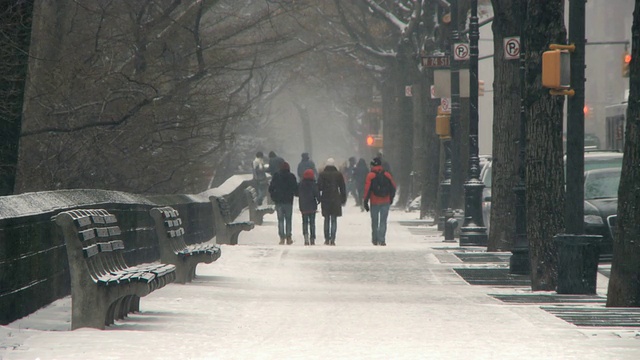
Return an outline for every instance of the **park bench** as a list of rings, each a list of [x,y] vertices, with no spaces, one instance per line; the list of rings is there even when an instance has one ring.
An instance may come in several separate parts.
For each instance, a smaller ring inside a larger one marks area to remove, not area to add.
[[[247,186],[245,192],[247,199],[249,214],[250,221],[252,221],[257,225],[263,225],[263,216],[266,214],[271,214],[275,212],[275,205],[258,205],[258,199],[257,192],[255,188],[251,186]]]
[[[212,205],[213,218],[216,236],[216,242],[219,244],[238,245],[238,237],[241,231],[248,231],[254,228],[254,222],[250,221],[234,221],[231,217],[231,208],[229,202],[224,197],[210,196],[210,201]]]
[[[190,245],[186,245],[184,238],[185,231],[182,225],[182,221],[177,210],[167,206],[168,207],[151,208],[150,213],[155,223],[156,232],[159,244],[160,256],[161,263],[173,264],[176,268],[176,278],[175,282],[183,284],[187,282],[191,282],[195,277],[196,273],[196,268],[199,263],[211,263],[219,258],[221,254],[221,248],[214,243],[209,242]]]
[[[72,308],[72,329],[87,327],[102,329],[125,317],[132,312],[139,311],[139,303],[141,298],[173,281],[175,277],[175,265],[156,263],[128,266],[123,258],[124,246],[116,217],[103,209],[78,209],[58,213],[54,218],[64,238],[67,252],[71,284]]]

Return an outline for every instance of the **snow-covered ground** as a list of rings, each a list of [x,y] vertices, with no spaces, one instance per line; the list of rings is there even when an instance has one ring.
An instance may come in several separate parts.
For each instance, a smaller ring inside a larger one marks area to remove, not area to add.
[[[501,302],[486,294],[530,292],[528,288],[473,286],[468,284],[453,271],[453,267],[470,266],[449,256],[449,261],[439,261],[448,253],[437,248],[456,247],[456,243],[445,243],[435,228],[419,221],[409,226],[398,221],[417,220],[417,212],[391,211],[386,247],[374,247],[370,242],[368,213],[363,213],[350,201],[338,223],[336,246],[303,247],[299,214],[294,215],[294,245],[279,247],[275,215],[266,215],[264,225],[240,234],[239,246],[223,246],[221,259],[209,265],[198,265],[198,279],[186,285],[170,284],[141,299],[141,311],[105,330],[85,329],[70,331],[70,298],[64,298],[37,312],[0,329],[0,359],[328,359],[640,359],[640,329],[576,327],[548,313],[535,304],[514,305]],[[598,275],[598,293],[606,294],[606,277]],[[322,244],[322,220],[320,216],[317,221],[319,239]]]

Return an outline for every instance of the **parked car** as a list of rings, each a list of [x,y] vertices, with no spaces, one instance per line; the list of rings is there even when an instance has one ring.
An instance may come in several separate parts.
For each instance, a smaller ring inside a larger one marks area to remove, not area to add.
[[[584,172],[597,169],[612,168],[621,169],[622,163],[623,153],[617,151],[595,150],[597,151],[585,150],[584,155]],[[489,234],[490,229],[491,197],[492,167],[490,157],[485,164],[481,173],[481,179],[485,185],[483,192],[482,205],[482,209],[484,224],[487,229],[487,234]],[[611,254],[611,248],[603,247],[602,252],[604,254]],[[585,215],[586,213],[586,201],[585,203]],[[614,217],[612,221],[616,221]],[[586,219],[585,220],[585,228],[586,226]]]
[[[596,235],[601,235],[603,238],[600,245],[600,253],[604,255],[608,255],[612,254],[613,238],[617,216],[618,194],[618,188],[620,180],[621,170],[620,166],[613,168],[605,168],[590,170],[585,172],[584,189],[584,228],[585,234]]]

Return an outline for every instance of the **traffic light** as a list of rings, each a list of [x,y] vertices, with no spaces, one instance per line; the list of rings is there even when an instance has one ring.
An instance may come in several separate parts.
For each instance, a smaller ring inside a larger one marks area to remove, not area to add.
[[[383,144],[383,139],[382,135],[378,135],[370,134],[366,137],[366,145],[370,147],[381,148],[382,148]]]
[[[451,117],[450,113],[444,112],[442,111],[442,107],[438,106],[436,121],[436,134],[439,135],[440,139],[450,139],[451,135],[450,130],[450,117]]]
[[[630,68],[631,56],[630,54],[626,49],[623,54],[622,63],[622,77],[626,78],[630,76]]]
[[[555,50],[544,51],[542,58],[542,86],[548,88],[558,90],[569,89],[571,85],[570,82],[570,54],[568,50],[560,49],[553,49]]]

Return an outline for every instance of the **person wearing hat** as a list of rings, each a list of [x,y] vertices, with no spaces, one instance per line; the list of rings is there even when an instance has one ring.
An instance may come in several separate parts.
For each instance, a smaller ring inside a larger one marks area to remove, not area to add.
[[[290,167],[288,163],[283,161],[278,172],[275,173],[269,186],[269,193],[275,205],[278,222],[278,232],[280,239],[279,245],[284,245],[286,240],[287,245],[293,244],[292,235],[292,225],[293,201],[294,197],[298,195],[298,185],[295,175],[290,172]]]
[[[341,172],[336,168],[334,159],[330,158],[326,161],[326,165],[318,178],[318,188],[320,193],[321,211],[324,218],[324,229],[325,245],[335,245],[337,225],[337,217],[342,216],[342,208],[345,204],[347,199],[345,181]]]
[[[365,210],[370,212],[371,219],[372,239],[373,245],[386,246],[386,234],[388,214],[396,192],[396,185],[390,173],[384,170],[381,159],[377,156],[371,163],[371,171],[367,176],[365,182],[363,205]]]

